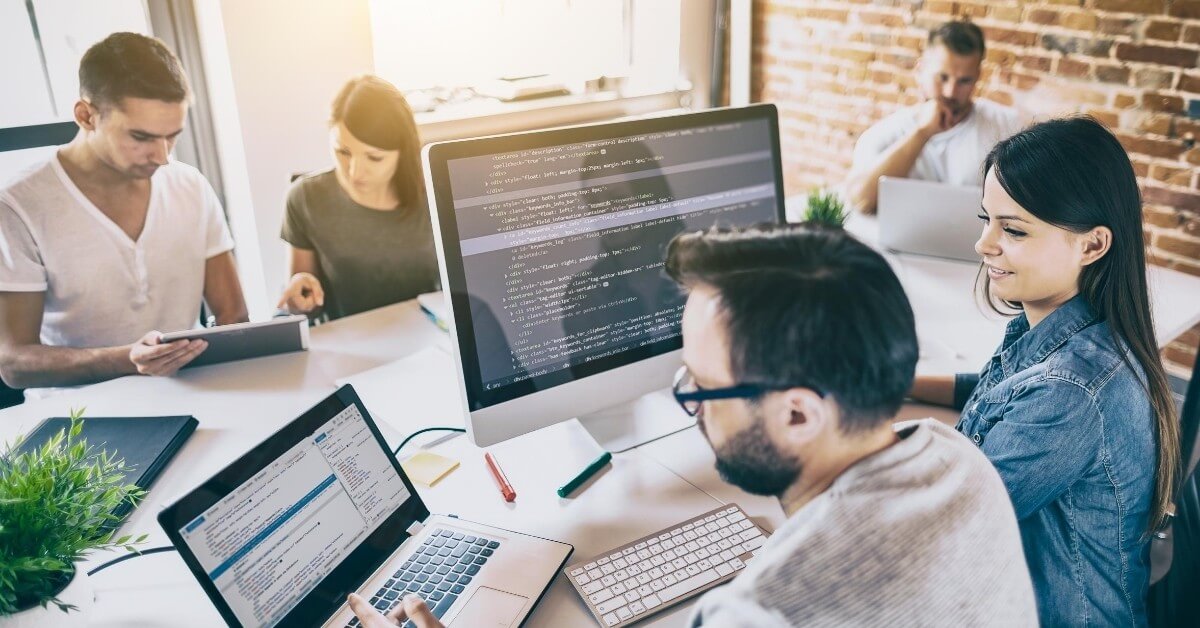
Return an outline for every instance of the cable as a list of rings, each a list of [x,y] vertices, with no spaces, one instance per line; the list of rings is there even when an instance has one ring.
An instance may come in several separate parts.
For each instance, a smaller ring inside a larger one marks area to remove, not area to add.
[[[401,449],[407,444],[416,436],[425,433],[435,431],[442,431],[464,433],[467,431],[463,428],[445,427],[431,427],[418,430],[412,433],[402,441],[400,445],[393,451],[394,456],[398,456]]]
[[[177,551],[174,546],[161,546],[142,550],[138,550],[101,564],[87,572],[88,577],[94,575],[100,571],[124,561],[150,554]]]

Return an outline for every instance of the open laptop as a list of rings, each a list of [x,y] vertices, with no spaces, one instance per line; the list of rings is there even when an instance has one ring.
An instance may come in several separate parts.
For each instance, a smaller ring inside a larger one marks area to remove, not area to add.
[[[240,627],[296,626],[351,627],[360,625],[344,601],[350,592],[358,592],[384,613],[411,592],[421,594],[438,617],[449,626],[515,626],[525,620],[574,549],[570,545],[445,516],[430,514],[352,387],[347,384],[159,514],[159,522],[228,625]]]
[[[929,181],[888,177],[879,178],[878,205],[879,243],[887,249],[898,252],[932,256],[976,263],[981,259],[973,248],[983,231],[979,218],[982,194],[981,188],[972,186],[958,186]]]

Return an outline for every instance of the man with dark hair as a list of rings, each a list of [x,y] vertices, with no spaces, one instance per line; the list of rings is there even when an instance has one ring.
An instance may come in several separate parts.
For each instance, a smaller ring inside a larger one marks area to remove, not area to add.
[[[689,292],[682,319],[684,365],[676,379],[675,398],[698,422],[715,451],[717,472],[727,481],[751,493],[778,497],[788,517],[735,580],[702,596],[691,621],[692,626],[1036,626],[1035,600],[1012,505],[999,475],[973,443],[948,426],[931,419],[892,424],[913,379],[918,353],[913,312],[896,275],[880,255],[839,229],[809,225],[782,226],[686,233],[675,238],[668,249],[666,271]],[[408,597],[385,618],[360,597],[351,595],[350,604],[365,628],[383,628],[411,621],[419,628],[441,627],[420,598]]]
[[[957,185],[982,185],[980,169],[984,157],[996,143],[1020,130],[1021,123],[1016,111],[990,100],[974,98],[985,53],[985,42],[981,28],[969,22],[951,20],[930,32],[927,45],[917,67],[917,82],[926,101],[898,111],[872,126],[860,136],[854,152],[853,163],[845,191],[851,204],[863,213],[875,213],[878,199],[878,179],[882,176],[915,178]]]
[[[690,292],[682,319],[684,365],[675,394],[688,411],[699,415],[701,429],[714,448],[721,477],[748,492],[779,497],[787,517],[745,571],[730,584],[706,594],[699,602],[692,625],[1036,625],[1036,608],[1013,509],[998,474],[968,439],[933,419],[892,423],[913,378],[918,354],[913,313],[898,279],[880,255],[838,229],[806,224],[735,231],[715,230],[678,236],[669,250],[666,271]]]
[[[0,377],[11,386],[21,388],[78,385],[128,374],[171,375],[206,349],[205,341],[159,342],[159,333],[196,327],[202,300],[221,324],[248,320],[232,253],[233,243],[215,192],[198,171],[169,157],[184,126],[190,90],[178,58],[158,40],[134,33],[115,33],[88,49],[80,63],[80,98],[73,108],[79,134],[44,163],[27,170],[0,191]]]

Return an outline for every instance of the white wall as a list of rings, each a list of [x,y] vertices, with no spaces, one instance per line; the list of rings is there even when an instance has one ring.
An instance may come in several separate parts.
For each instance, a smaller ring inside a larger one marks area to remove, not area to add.
[[[231,220],[238,244],[239,265],[261,263],[262,274],[242,272],[253,319],[268,315],[261,308],[273,309],[286,275],[286,246],[278,236],[291,175],[327,167],[333,164],[328,145],[327,121],[330,101],[339,87],[351,76],[374,70],[367,0],[225,0],[197,3],[197,17],[205,59]]]

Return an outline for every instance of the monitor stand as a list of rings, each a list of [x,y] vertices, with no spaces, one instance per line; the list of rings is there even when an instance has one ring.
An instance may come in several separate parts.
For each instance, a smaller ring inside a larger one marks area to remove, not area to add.
[[[696,418],[687,415],[675,400],[668,388],[646,394],[632,401],[612,406],[591,414],[579,416],[578,419],[595,440],[606,450],[615,453],[624,451],[688,428],[696,424]]]

